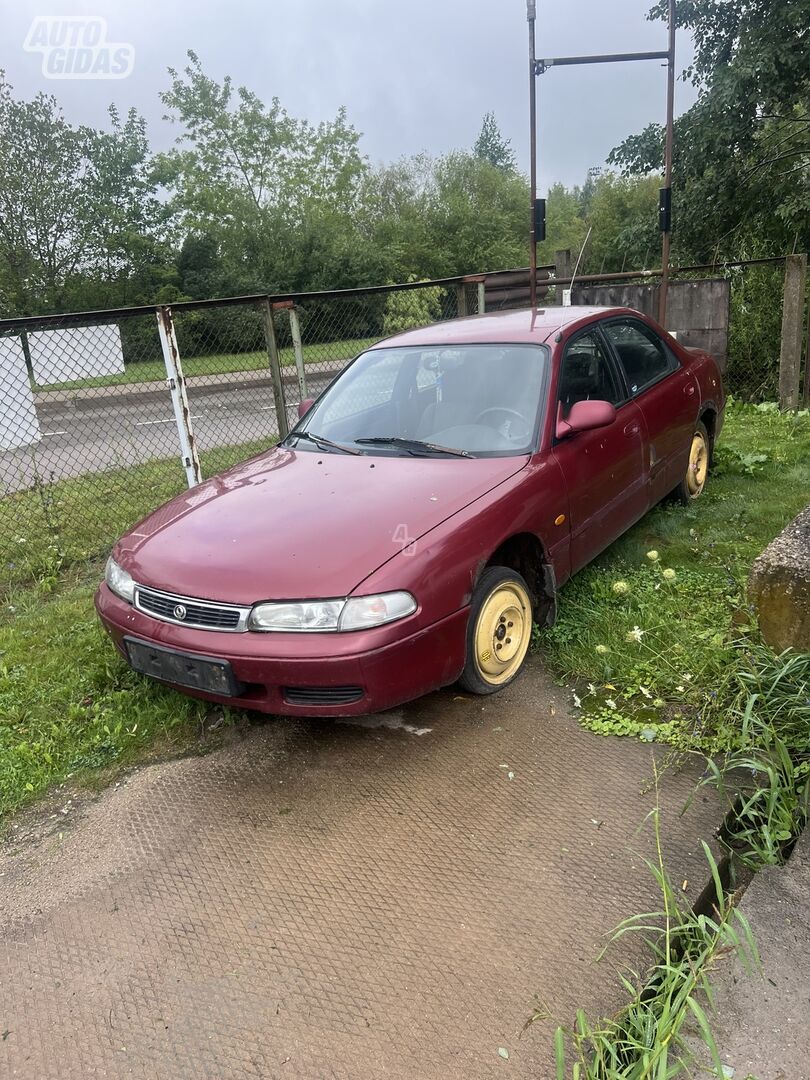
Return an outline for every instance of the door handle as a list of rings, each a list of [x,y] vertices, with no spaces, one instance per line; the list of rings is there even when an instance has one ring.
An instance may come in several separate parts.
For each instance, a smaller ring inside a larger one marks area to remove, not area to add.
[[[628,436],[636,434],[640,431],[638,421],[633,421],[624,426],[623,433]]]

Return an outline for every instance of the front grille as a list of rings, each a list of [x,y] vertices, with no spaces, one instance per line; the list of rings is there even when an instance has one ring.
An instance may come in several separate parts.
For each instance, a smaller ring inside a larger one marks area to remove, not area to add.
[[[358,701],[363,695],[362,687],[352,686],[340,686],[338,687],[285,687],[284,692],[284,698],[287,703],[301,706],[332,705],[348,704]]]
[[[197,628],[230,632],[237,632],[245,629],[249,609],[165,593],[138,585],[135,591],[135,607],[153,617],[180,625],[185,625]]]

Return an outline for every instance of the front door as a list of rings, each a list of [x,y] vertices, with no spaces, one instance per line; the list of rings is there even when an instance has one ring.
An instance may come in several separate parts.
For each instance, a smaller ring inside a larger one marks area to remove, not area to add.
[[[599,330],[592,326],[567,342],[560,367],[557,390],[557,412],[565,418],[575,402],[583,400],[607,400],[616,407],[616,419],[608,426],[576,434],[556,442],[553,453],[564,475],[568,492],[571,562],[572,573],[581,568],[640,518],[648,508],[646,433],[640,408],[630,400]]]

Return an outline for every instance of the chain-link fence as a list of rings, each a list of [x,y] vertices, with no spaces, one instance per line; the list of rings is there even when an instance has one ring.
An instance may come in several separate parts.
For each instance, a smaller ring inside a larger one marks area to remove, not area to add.
[[[356,354],[391,333],[478,311],[483,293],[477,281],[456,280],[287,297],[255,297],[157,307],[0,321],[0,594],[23,582],[50,577],[66,564],[103,554],[121,532],[180,490],[274,444],[297,420],[297,406],[304,397],[315,397]]]

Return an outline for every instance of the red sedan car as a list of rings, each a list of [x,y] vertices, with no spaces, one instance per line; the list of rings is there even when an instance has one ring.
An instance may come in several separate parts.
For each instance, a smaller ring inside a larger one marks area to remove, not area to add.
[[[551,625],[559,587],[670,492],[692,501],[701,494],[725,407],[720,372],[710,355],[683,347],[647,317],[628,309],[570,308],[488,314],[402,333],[361,354],[330,385],[279,445],[179,496],[143,520],[116,544],[95,600],[99,615],[121,653],[135,669],[201,698],[274,713],[343,716],[386,709],[457,681],[468,691],[487,695],[509,684],[522,668],[534,623]]]

